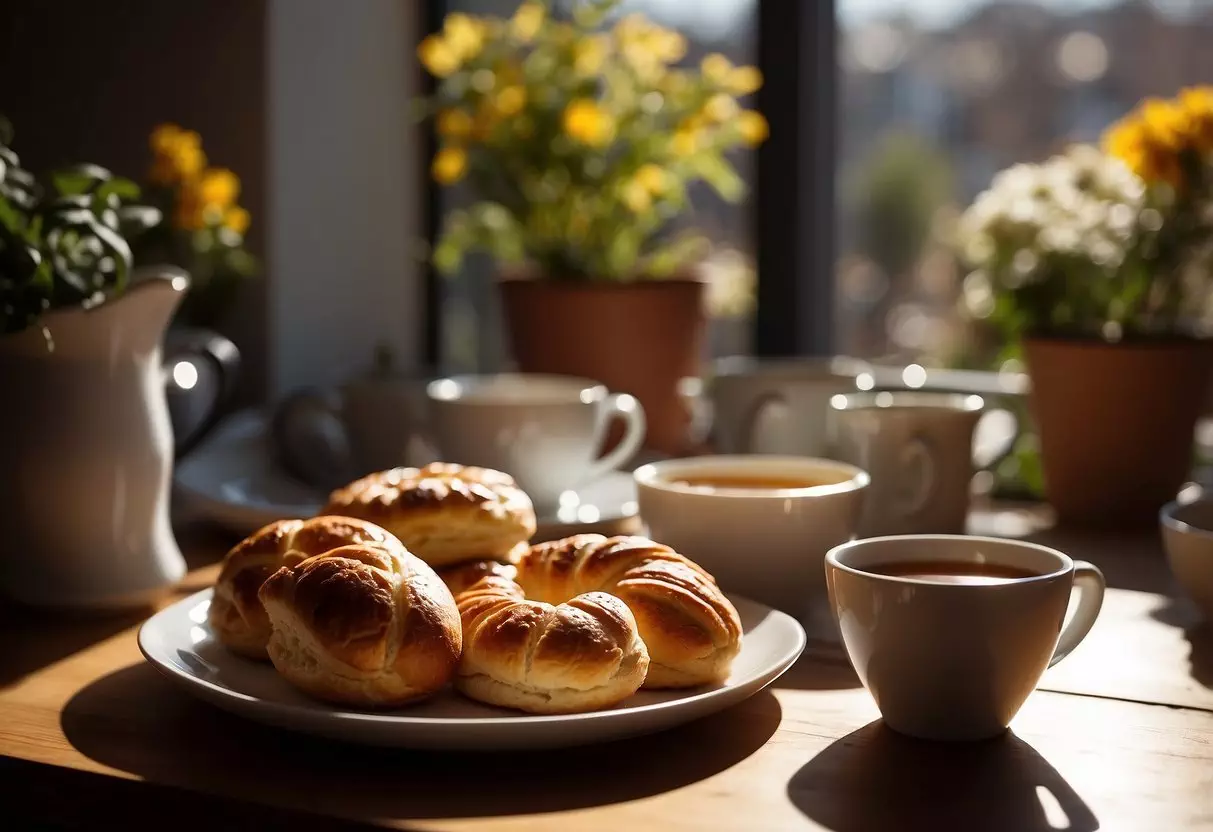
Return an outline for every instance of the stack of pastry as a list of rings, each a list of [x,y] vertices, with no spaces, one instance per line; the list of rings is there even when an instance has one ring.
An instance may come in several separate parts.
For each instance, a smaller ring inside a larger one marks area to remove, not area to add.
[[[707,572],[668,547],[643,538],[579,535],[531,547],[526,542],[536,528],[531,502],[508,475],[486,469],[438,464],[376,473],[333,493],[323,515],[308,521],[285,521],[262,530],[228,554],[211,607],[211,625],[223,643],[248,656],[268,656],[283,676],[311,695],[332,701],[366,706],[403,704],[433,692],[453,678],[455,689],[476,701],[538,713],[566,713],[610,707],[640,689],[691,687],[723,680],[740,648],[741,628],[736,611]]]

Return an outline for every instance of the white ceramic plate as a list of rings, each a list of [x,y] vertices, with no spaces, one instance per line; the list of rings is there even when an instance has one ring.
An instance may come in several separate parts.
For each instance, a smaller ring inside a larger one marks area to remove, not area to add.
[[[264,416],[248,410],[226,419],[208,439],[177,466],[174,476],[176,491],[187,501],[190,511],[243,537],[276,520],[314,516],[323,506],[326,495],[297,481],[280,470],[269,453]],[[587,527],[625,520],[637,516],[636,489],[630,472],[615,471],[586,486],[565,492],[558,508],[539,512],[538,523],[541,538],[551,539],[573,534]]]
[[[741,617],[745,635],[729,681],[719,685],[682,691],[642,691],[614,709],[578,715],[532,716],[478,704],[449,691],[414,707],[382,712],[350,711],[312,701],[291,687],[268,663],[259,663],[233,655],[215,640],[206,622],[211,593],[208,588],[157,613],[141,626],[139,649],[158,670],[196,696],[243,717],[292,730],[363,744],[416,748],[493,750],[574,746],[657,732],[713,713],[753,696],[785,672],[803,651],[807,639],[801,626],[790,616],[742,598],[732,599]]]
[[[176,466],[174,477],[175,491],[185,499],[189,510],[243,537],[277,519],[311,517],[322,508],[325,495],[293,479],[279,469],[272,459],[266,438],[266,421],[260,413],[248,411],[233,415],[220,424],[211,436]]]

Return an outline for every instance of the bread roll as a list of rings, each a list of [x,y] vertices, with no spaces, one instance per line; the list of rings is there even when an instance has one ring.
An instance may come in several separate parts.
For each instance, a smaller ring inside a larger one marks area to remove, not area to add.
[[[519,562],[517,581],[529,599],[555,604],[586,592],[608,592],[624,601],[634,616],[651,660],[645,688],[681,688],[725,680],[740,648],[742,633],[739,615],[708,572],[670,548],[641,537],[606,537],[595,534],[584,534],[534,546]]]
[[[438,575],[456,598],[474,585],[484,577],[493,576],[501,577],[511,581],[516,577],[517,569],[513,562],[504,562],[492,560],[473,560],[437,570]],[[522,543],[522,553],[530,548]]]
[[[215,588],[208,615],[211,628],[221,642],[231,650],[252,658],[267,660],[266,647],[271,631],[270,622],[258,597],[258,592],[263,582],[281,567],[348,544],[397,542],[385,530],[361,520],[330,516],[303,520],[281,520],[262,528],[235,546],[225,557]]]
[[[453,596],[431,569],[396,540],[387,544],[345,546],[280,569],[262,585],[259,596],[274,628],[267,649],[275,668],[290,682],[313,697],[336,703],[364,707],[400,706],[435,692],[452,679],[461,653],[461,628]]]
[[[435,568],[473,559],[507,560],[518,545],[529,540],[536,530],[536,517],[530,500],[509,475],[494,470],[435,462],[422,468],[399,468],[372,474],[332,493],[322,513],[358,517],[380,525],[398,537],[410,551]]]
[[[464,632],[464,648],[455,687],[470,698],[494,705],[542,714],[583,712],[609,707],[632,695],[643,684],[649,664],[648,654],[637,633],[636,621],[622,600],[603,593],[585,593],[557,606],[525,599],[518,584],[500,576],[487,576],[459,596],[458,604]]]

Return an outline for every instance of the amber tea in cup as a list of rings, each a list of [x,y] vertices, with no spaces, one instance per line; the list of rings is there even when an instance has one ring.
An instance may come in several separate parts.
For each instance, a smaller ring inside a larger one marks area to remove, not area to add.
[[[1036,577],[1041,573],[1015,566],[987,562],[939,561],[924,560],[881,563],[875,564],[864,570],[879,575],[936,583],[971,585],[989,585],[1005,583]]]

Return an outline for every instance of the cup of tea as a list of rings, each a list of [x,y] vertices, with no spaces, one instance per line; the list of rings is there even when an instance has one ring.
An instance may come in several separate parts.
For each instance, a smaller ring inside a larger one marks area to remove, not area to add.
[[[645,417],[640,403],[631,395],[610,393],[602,384],[588,379],[551,375],[505,373],[501,374],[458,376],[432,381],[427,387],[430,432],[443,459],[461,464],[488,467],[510,473],[538,507],[557,506],[561,493],[591,482],[627,463],[641,447],[645,436]],[[622,440],[604,457],[596,458],[613,419],[622,419],[626,429]]]
[[[1012,450],[1017,431],[1010,412],[986,410],[986,401],[979,395],[884,391],[833,396],[830,402],[831,455],[867,470],[873,479],[860,523],[859,536],[864,537],[919,533],[964,533],[967,517],[973,476],[976,469],[993,467]],[[984,414],[1004,415],[1011,425],[992,424],[997,433],[992,450],[989,442],[975,443],[975,433]]]
[[[831,606],[848,656],[890,728],[910,736],[934,740],[979,740],[1002,734],[1046,670],[1069,654],[1086,636],[1098,616],[1105,589],[1104,575],[1094,566],[1042,545],[1017,540],[951,535],[909,535],[856,540],[834,548],[827,554],[825,571]],[[1077,607],[1069,623],[1064,623],[1073,588],[1081,590]]]
[[[635,470],[640,515],[652,538],[690,557],[714,575],[726,592],[736,592],[805,619],[811,617],[815,607],[825,611],[825,588],[821,565],[826,551],[854,536],[869,479],[867,473],[852,465],[823,459],[758,455],[695,457],[647,464]]]

